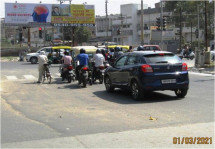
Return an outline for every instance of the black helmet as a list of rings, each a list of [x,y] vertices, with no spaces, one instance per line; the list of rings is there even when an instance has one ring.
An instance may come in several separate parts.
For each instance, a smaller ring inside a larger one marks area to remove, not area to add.
[[[121,51],[121,48],[119,47],[115,47],[115,52],[117,52]]]
[[[81,48],[83,49],[80,49],[80,55],[82,53],[86,53],[85,49]]]
[[[64,55],[69,55],[69,53],[70,52],[66,51],[65,50]]]
[[[101,51],[102,50],[98,49],[96,50],[96,54],[101,53]]]
[[[137,51],[144,51],[144,47],[143,46],[139,46],[137,49]]]

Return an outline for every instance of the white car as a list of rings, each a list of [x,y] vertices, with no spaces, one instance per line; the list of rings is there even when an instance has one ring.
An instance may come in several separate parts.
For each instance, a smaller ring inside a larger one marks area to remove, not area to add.
[[[53,52],[52,47],[44,47],[40,49],[35,53],[30,53],[26,55],[26,60],[27,62],[31,62],[31,64],[36,64],[38,61],[38,57],[41,51],[44,51],[47,57],[51,52],[52,54],[52,51],[54,56],[56,53],[56,52]],[[63,56],[64,54],[65,49],[60,49],[60,55]]]
[[[40,49],[35,53],[30,53],[26,55],[26,60],[27,62],[31,62],[32,64],[36,64],[38,61],[38,57],[40,52],[43,51],[44,51],[47,56],[48,56],[49,52],[50,54],[52,50],[52,47],[45,47]]]

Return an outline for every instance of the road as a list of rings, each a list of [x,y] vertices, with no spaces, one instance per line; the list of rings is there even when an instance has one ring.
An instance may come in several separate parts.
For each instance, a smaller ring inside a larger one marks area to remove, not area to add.
[[[122,132],[124,131],[146,129],[167,127],[174,126],[182,126],[188,124],[193,124],[214,122],[214,76],[210,75],[193,74],[189,73],[190,83],[190,87],[187,97],[181,100],[177,99],[173,91],[165,91],[155,92],[151,94],[143,101],[134,101],[127,91],[117,90],[113,93],[107,93],[103,84],[97,84],[83,88],[78,87],[77,82],[73,82],[70,84],[61,81],[58,72],[58,66],[54,65],[50,70],[54,78],[52,84],[36,84],[38,74],[37,69],[38,65],[34,65],[24,62],[1,62],[1,121],[1,139],[2,143],[9,143],[27,141],[48,139],[90,134]],[[156,118],[154,121],[149,120],[150,117]]]

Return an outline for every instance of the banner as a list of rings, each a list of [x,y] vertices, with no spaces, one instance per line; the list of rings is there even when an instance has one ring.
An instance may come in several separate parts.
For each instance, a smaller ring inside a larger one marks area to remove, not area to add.
[[[51,23],[51,4],[40,4],[14,3],[5,3],[5,23],[17,25],[21,24],[25,25],[30,24],[46,24]]]
[[[73,4],[71,5],[64,5],[60,4],[62,5],[52,5],[52,20],[51,22],[56,26],[91,26],[95,25],[95,14],[94,5],[77,5]]]

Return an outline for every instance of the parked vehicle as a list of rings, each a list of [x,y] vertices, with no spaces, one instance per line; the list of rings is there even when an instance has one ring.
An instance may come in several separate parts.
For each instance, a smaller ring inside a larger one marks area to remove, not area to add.
[[[75,79],[75,73],[72,65],[70,65],[66,68],[61,68],[60,72],[61,71],[62,82],[63,81],[65,80],[63,79],[67,79],[68,83],[71,83],[72,80],[74,83]]]
[[[185,97],[189,88],[189,80],[188,75],[187,64],[182,62],[180,58],[174,54],[170,52],[162,51],[139,51],[127,53],[118,59],[114,65],[107,68],[105,72],[105,86],[107,92],[113,92],[115,88],[125,88],[131,90],[132,96],[135,100],[139,100],[143,98],[145,94],[152,91],[163,90],[170,90],[174,91],[177,97],[181,98]]]
[[[193,51],[191,52],[187,55],[184,55],[183,58],[187,58],[189,61],[189,59],[192,60],[195,58],[195,55]]]
[[[35,53],[30,53],[26,55],[26,60],[27,62],[31,62],[31,64],[35,64],[39,61],[38,60],[37,56],[39,56],[39,54],[42,50],[43,51],[47,54],[46,55],[52,63],[59,63],[61,58],[64,54],[62,54],[66,51],[64,50],[68,50],[71,51],[71,47],[69,46],[55,46],[53,47],[44,47],[40,49]]]
[[[86,66],[85,66],[81,68],[79,72],[79,80],[78,81],[80,85],[82,82],[84,88],[85,86],[86,88],[86,84],[89,83],[91,86],[92,84],[92,71]]]

